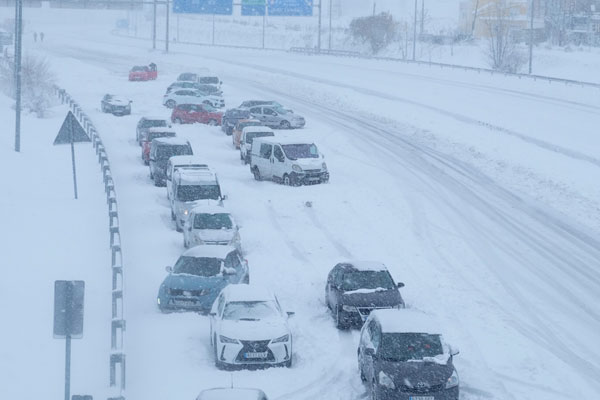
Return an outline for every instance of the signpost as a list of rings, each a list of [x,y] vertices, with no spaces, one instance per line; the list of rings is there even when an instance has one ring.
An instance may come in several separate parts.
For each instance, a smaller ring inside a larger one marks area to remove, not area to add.
[[[77,142],[90,142],[89,138],[77,119],[70,110],[65,119],[53,144],[56,145],[70,143],[71,147],[74,189],[74,196],[76,200],[78,197],[77,193],[76,170],[75,162],[74,143]]]
[[[241,0],[241,15],[246,16],[261,16],[265,15],[265,10],[268,6],[268,16],[313,16],[313,0],[246,0]],[[267,1],[268,5],[264,2]]]
[[[53,332],[54,338],[66,338],[65,367],[65,400],[70,400],[70,374],[71,352],[71,338],[79,339],[83,336],[84,295],[84,281],[60,281],[55,281],[54,300],[54,321]]]
[[[173,12],[176,13],[205,14],[232,15],[233,11],[233,0],[174,0],[173,5]]]

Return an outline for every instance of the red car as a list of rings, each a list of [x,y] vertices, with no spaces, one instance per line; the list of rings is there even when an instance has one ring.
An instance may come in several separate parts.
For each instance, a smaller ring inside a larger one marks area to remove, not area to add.
[[[157,79],[157,68],[156,64],[152,63],[147,66],[135,66],[130,70],[129,75],[129,81],[144,81],[153,80]]]
[[[150,146],[153,139],[164,137],[175,137],[176,135],[175,131],[170,131],[160,127],[156,127],[152,128],[149,128],[141,133],[140,137],[140,141],[142,148],[141,157],[145,165],[148,165],[149,163]]]
[[[202,123],[210,125],[221,125],[223,113],[215,108],[208,104],[180,104],[175,107],[172,112],[171,121],[175,123]]]

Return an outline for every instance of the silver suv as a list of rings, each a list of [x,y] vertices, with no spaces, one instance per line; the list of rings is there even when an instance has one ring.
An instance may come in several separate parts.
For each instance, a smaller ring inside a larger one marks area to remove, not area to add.
[[[296,114],[292,111],[283,108],[270,105],[264,106],[257,106],[249,108],[250,113],[252,117],[259,120],[263,125],[274,128],[288,129],[293,128],[301,128],[305,126],[305,119],[301,116]]]

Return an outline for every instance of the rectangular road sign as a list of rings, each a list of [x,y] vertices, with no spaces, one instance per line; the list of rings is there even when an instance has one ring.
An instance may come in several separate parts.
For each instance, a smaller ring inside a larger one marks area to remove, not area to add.
[[[69,336],[72,338],[81,338],[83,334],[84,298],[84,281],[63,281],[59,280],[55,281],[54,302],[54,328],[53,330],[54,338],[65,338]]]
[[[233,11],[233,0],[174,0],[173,5],[173,12],[176,13],[203,14],[232,15]]]
[[[268,3],[268,16],[313,16],[313,0],[266,0]],[[241,0],[241,14],[251,16],[262,16],[265,12],[265,0]]]

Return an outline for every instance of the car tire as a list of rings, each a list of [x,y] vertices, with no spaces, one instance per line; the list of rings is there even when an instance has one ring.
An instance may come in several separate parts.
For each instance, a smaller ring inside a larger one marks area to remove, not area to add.
[[[217,126],[217,121],[215,119],[211,119],[208,121],[208,125],[211,126]]]
[[[369,396],[370,400],[379,400],[379,398],[377,390],[377,383],[373,380],[371,384]]]
[[[171,99],[169,100],[165,103],[166,107],[170,108],[174,108],[176,106],[176,102],[173,100]]]
[[[151,167],[150,170],[150,179],[153,180],[154,180],[154,176],[153,175]]]
[[[280,126],[283,129],[289,129],[291,128],[291,124],[288,121],[284,120],[285,121],[281,121]]]
[[[148,166],[149,165],[149,161],[147,160],[143,160],[144,164],[144,165]]]
[[[181,233],[182,231],[183,233],[183,228],[181,227],[177,218],[175,220],[175,225],[176,231]]]
[[[285,186],[291,186],[291,180],[288,174],[284,174],[282,181]]]
[[[257,181],[261,181],[262,179],[259,169],[255,166],[253,169],[254,180],[255,179]]]
[[[244,163],[245,165],[250,164],[250,156],[248,155],[246,155],[244,161]]]
[[[250,283],[249,274],[247,274],[243,280],[244,285],[245,284],[249,284]]]
[[[182,236],[184,236],[183,239],[183,244],[184,248],[188,249],[189,248],[189,244],[186,240],[185,235]]]
[[[289,360],[285,362],[284,366],[287,368],[291,368],[293,364],[293,355],[291,355]]]
[[[336,328],[340,330],[344,330],[348,329],[348,325],[345,323],[341,317],[341,312],[340,307],[337,307],[335,311],[335,318]]]
[[[176,217],[173,211],[171,209],[171,220],[174,221],[176,220]]]
[[[172,122],[179,124],[183,124],[183,123],[182,119],[178,118],[177,118]]]
[[[224,369],[224,365],[218,359],[217,343],[216,338],[216,334],[213,339],[213,347],[214,359],[215,367],[220,370]]]
[[[367,382],[366,376],[364,374],[364,370],[363,372],[361,361],[360,363],[360,358],[359,356],[358,365],[358,366],[360,378],[363,383]],[[360,350],[358,352],[360,355]]]
[[[293,171],[290,175],[289,180],[290,178],[290,186],[300,186],[300,184],[299,180],[297,176]]]

